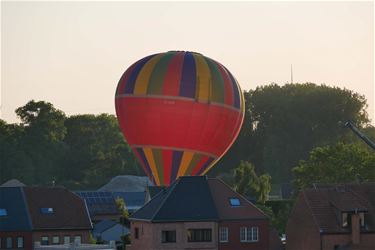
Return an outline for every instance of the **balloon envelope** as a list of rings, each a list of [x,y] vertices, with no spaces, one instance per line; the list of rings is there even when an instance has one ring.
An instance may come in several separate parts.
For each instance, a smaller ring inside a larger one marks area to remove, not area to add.
[[[115,101],[117,117],[123,134],[149,177],[157,185],[168,185],[182,175],[201,175],[206,173],[214,164],[229,148],[237,137],[243,121],[244,113],[244,104],[242,91],[233,75],[221,64],[199,53],[179,51],[171,51],[148,56],[136,62],[127,69],[119,81],[116,92]]]

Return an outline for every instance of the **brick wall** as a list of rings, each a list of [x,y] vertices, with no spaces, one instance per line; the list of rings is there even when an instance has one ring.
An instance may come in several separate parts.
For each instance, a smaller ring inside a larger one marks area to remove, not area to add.
[[[322,236],[322,250],[333,250],[336,245],[340,245],[341,246],[349,244],[352,242],[352,238],[351,234],[326,234]],[[365,246],[371,249],[371,248],[375,249],[375,233],[361,233],[360,238],[360,244],[361,246]]]
[[[23,231],[17,232],[4,232],[0,231],[0,236],[1,242],[0,249],[6,249],[6,239],[7,237],[11,237],[12,239],[12,249],[17,249],[17,237],[23,237],[24,244],[24,248],[23,249],[27,250],[31,250],[32,248],[32,233],[30,232],[21,232]]]
[[[314,220],[311,212],[304,199],[303,193],[300,192],[287,223],[286,230],[286,250],[320,250],[320,233],[318,228]]]
[[[219,227],[228,227],[228,242],[223,242],[219,243],[219,250],[231,250],[235,249],[237,250],[246,249],[250,250],[254,249],[261,250],[269,250],[269,229],[268,220],[241,220],[237,221],[224,221],[219,223]],[[240,227],[258,227],[258,242],[240,242]]]
[[[41,242],[43,236],[48,236],[49,238],[49,245],[52,245],[52,237],[55,236],[59,236],[60,241],[59,244],[64,244],[64,236],[70,236],[71,243],[72,242],[74,242],[74,237],[77,236],[81,236],[81,243],[89,243],[89,237],[90,231],[88,230],[46,230],[44,231],[34,231],[32,234],[32,238],[33,244],[36,240],[37,241]]]
[[[189,249],[218,249],[217,237],[217,223],[213,222],[188,222],[166,223],[154,223],[134,221],[131,224],[131,239],[132,241],[131,246],[127,247],[128,250],[160,250],[169,249],[180,250],[188,248]],[[198,228],[204,229],[208,228],[212,229],[212,242],[188,242],[187,237],[187,230],[190,229],[200,229]],[[162,239],[161,235],[163,230],[176,230],[176,243],[162,243]],[[138,228],[139,232],[139,239],[135,239],[135,228]]]

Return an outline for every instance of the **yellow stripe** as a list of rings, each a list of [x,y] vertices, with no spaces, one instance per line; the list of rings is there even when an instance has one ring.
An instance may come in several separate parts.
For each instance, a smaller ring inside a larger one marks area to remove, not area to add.
[[[202,55],[194,54],[193,54],[196,64],[197,83],[196,94],[196,98],[200,101],[208,101],[210,98],[209,94],[210,92],[211,83],[209,66],[207,64]]]
[[[194,154],[193,152],[185,151],[183,154],[181,161],[180,167],[176,178],[177,178],[184,175],[191,161]]]
[[[159,60],[164,54],[159,54],[161,55],[157,55],[150,59],[142,68],[137,77],[134,90],[134,94],[138,95],[141,94],[146,94],[149,82],[150,77],[154,68],[156,64]]]
[[[156,185],[159,186],[160,184],[160,182],[154,159],[151,148],[145,148],[143,149],[148,162],[150,166],[155,179]]]

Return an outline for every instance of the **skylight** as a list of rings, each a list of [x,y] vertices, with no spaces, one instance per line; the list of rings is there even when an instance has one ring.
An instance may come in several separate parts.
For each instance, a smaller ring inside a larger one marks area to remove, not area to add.
[[[44,207],[46,208],[41,208],[41,213],[46,214],[53,214],[54,212],[53,208],[49,207]]]
[[[240,206],[240,200],[237,198],[230,198],[229,201],[231,206]]]
[[[4,208],[0,208],[0,217],[3,217],[8,215],[7,212],[8,211]]]

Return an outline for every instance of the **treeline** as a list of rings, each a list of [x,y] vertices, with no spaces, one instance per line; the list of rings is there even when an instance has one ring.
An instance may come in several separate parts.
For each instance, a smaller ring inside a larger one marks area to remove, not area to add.
[[[275,84],[264,86],[245,92],[246,109],[245,120],[239,136],[233,146],[208,174],[212,176],[232,175],[234,169],[243,161],[252,162],[258,175],[268,173],[271,177],[271,182],[277,184],[288,183],[293,179],[292,170],[302,160],[308,160],[310,151],[315,148],[355,141],[360,141],[347,129],[343,128],[343,123],[348,120],[366,132],[370,137],[375,135],[374,129],[368,126],[368,116],[365,109],[367,104],[364,97],[350,90],[308,83],[304,84],[289,84],[281,86]],[[97,115],[77,115],[68,117],[61,111],[54,108],[52,104],[41,101],[30,101],[24,106],[17,109],[16,113],[21,120],[20,124],[8,124],[0,119],[0,159],[1,163],[0,182],[15,178],[29,185],[49,185],[53,182],[75,189],[96,188],[108,181],[111,177],[122,174],[144,175],[142,170],[122,136],[116,118],[112,115],[105,114]]]

